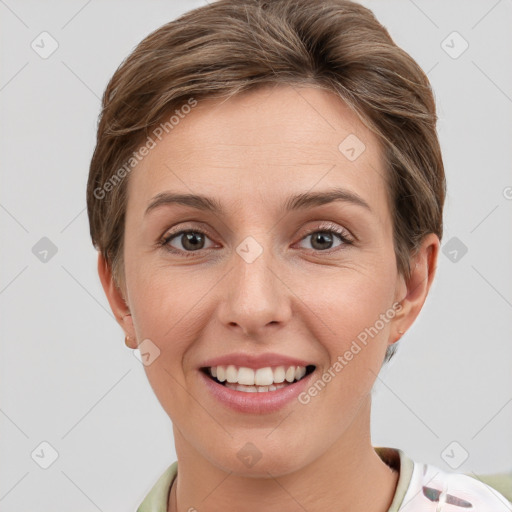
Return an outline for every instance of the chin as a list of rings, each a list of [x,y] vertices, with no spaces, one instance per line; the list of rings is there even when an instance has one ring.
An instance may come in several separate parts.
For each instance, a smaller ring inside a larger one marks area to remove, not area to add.
[[[271,442],[266,438],[268,431],[260,436],[253,436],[253,441],[248,440],[240,442],[231,439],[229,445],[221,452],[209,453],[207,458],[216,466],[223,471],[239,476],[254,478],[265,478],[282,476],[296,471],[308,464],[309,460],[315,458],[304,451],[304,446],[299,444],[295,447],[290,447],[284,442],[277,442],[278,438]],[[290,457],[290,453],[296,453],[295,457]]]

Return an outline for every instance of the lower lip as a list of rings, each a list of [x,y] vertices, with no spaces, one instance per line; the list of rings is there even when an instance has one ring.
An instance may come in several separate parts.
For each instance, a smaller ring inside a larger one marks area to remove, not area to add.
[[[295,382],[277,390],[265,392],[246,392],[234,390],[218,383],[206,375],[203,371],[199,372],[208,389],[217,400],[228,407],[238,412],[262,414],[275,412],[292,402],[307,388],[309,382],[314,372],[304,377],[299,381]]]

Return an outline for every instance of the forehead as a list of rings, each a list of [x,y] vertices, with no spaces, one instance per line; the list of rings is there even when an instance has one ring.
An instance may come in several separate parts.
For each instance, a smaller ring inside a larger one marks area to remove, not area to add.
[[[178,123],[161,138],[131,173],[129,184],[129,201],[132,207],[145,208],[152,197],[166,190],[183,193],[199,193],[217,197],[223,204],[240,206],[240,202],[249,197],[257,197],[259,201],[270,202],[291,194],[342,186],[360,195],[377,209],[386,207],[386,189],[384,164],[378,139],[334,93],[308,87],[277,86],[264,88],[236,95],[226,100],[203,100],[187,114],[181,114]]]

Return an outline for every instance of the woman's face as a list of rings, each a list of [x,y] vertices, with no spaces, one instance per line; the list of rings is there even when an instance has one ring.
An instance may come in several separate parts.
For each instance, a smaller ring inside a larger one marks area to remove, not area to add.
[[[371,388],[379,372],[387,346],[398,338],[397,331],[407,326],[393,304],[403,299],[408,291],[396,268],[390,208],[386,194],[385,171],[377,139],[335,95],[316,89],[278,86],[236,96],[224,101],[200,102],[165,135],[130,174],[124,248],[125,272],[125,299],[131,311],[135,337],[147,353],[146,374],[159,400],[173,422],[177,453],[200,457],[227,471],[250,475],[286,474],[316,460],[336,444],[351,450],[368,441]],[[227,373],[241,379],[281,380],[279,366],[291,375],[288,366],[314,366],[314,371],[296,383],[273,390],[252,392],[232,389],[205,375],[203,368],[234,365]],[[165,200],[165,194],[209,197],[211,202],[188,199],[185,204]],[[337,200],[320,199],[325,194],[343,192]],[[150,207],[158,196],[162,201]],[[218,206],[215,211],[203,206]]]

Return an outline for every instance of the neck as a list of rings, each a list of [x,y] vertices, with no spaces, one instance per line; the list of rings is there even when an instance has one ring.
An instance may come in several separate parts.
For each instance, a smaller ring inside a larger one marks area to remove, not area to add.
[[[174,434],[178,456],[178,474],[169,494],[168,512],[187,512],[197,510],[212,512],[253,512],[255,503],[267,512],[295,512],[302,509],[311,512],[317,512],[335,509],[339,512],[387,512],[394,496],[399,475],[382,461],[371,444],[369,429],[369,419],[371,396],[362,407],[350,427],[328,450],[311,463],[293,472],[275,477],[261,478],[238,476],[224,471],[213,465],[196,452],[174,426]]]

